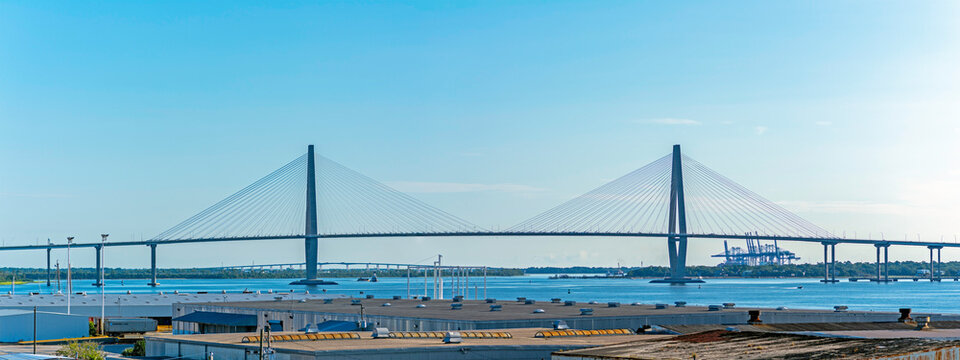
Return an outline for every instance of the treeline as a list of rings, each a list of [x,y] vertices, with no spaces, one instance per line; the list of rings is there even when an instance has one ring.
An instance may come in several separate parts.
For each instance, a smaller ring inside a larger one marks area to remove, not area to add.
[[[822,264],[765,265],[752,266],[746,265],[687,266],[687,274],[692,276],[715,277],[824,277],[824,268]],[[837,277],[876,277],[876,263],[856,262],[837,262]],[[922,262],[908,261],[889,262],[889,276],[909,277],[916,276],[921,269],[929,270],[931,264]],[[669,267],[653,267],[635,268],[628,271],[628,276],[635,277],[663,277],[669,275]],[[944,277],[952,277],[960,275],[960,262],[943,262],[941,269]]]
[[[615,272],[619,269],[608,267],[592,267],[577,266],[573,267],[529,267],[523,270],[528,274],[604,274],[610,272]],[[624,268],[624,272],[628,268]]]
[[[292,279],[305,277],[305,271],[298,269],[270,269],[258,270],[185,268],[181,269],[157,269],[158,278],[203,279]],[[338,278],[363,277],[369,278],[375,274],[379,277],[405,277],[408,273],[406,269],[323,269],[319,272],[321,277]],[[46,268],[0,268],[0,282],[11,281],[15,272],[17,280],[46,280]],[[105,268],[104,272],[107,279],[149,279],[151,275],[150,269]],[[98,279],[96,268],[73,268],[70,275],[75,279]],[[487,276],[516,276],[523,275],[523,269],[512,269],[488,268],[486,272]],[[423,270],[410,270],[410,276],[423,276]],[[469,276],[483,276],[483,270],[471,270]],[[60,279],[66,281],[66,269],[60,269]],[[57,279],[55,268],[51,273],[51,279]],[[449,271],[445,271],[445,276],[449,276]],[[432,272],[428,272],[428,276],[432,276]]]

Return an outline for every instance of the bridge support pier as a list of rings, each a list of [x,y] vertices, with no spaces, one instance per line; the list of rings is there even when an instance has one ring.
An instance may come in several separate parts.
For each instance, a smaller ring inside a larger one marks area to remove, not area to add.
[[[669,278],[652,280],[651,283],[683,284],[688,283],[703,283],[703,280],[686,278],[685,265],[687,250],[686,221],[682,174],[682,157],[679,145],[674,145],[672,157],[672,168],[669,220],[669,227],[668,248],[671,271]]]
[[[157,273],[156,256],[156,252],[157,244],[153,243],[148,245],[150,247],[151,255],[151,281],[147,284],[150,286],[155,287],[159,285],[157,281]]]
[[[46,252],[46,286],[51,286],[51,273],[50,275],[51,267],[51,254],[52,248],[47,247]]]
[[[876,278],[877,282],[880,282],[882,278],[881,275],[881,246],[878,244],[875,245],[876,251]]]
[[[877,273],[876,282],[889,282],[888,261],[889,244],[878,243],[874,245],[876,249],[877,257]],[[883,253],[883,259],[881,263],[881,250]]]
[[[837,282],[836,277],[837,273],[836,260],[836,243],[832,243],[831,246],[831,281],[833,282]]]
[[[890,245],[888,244],[884,246],[884,279],[885,283],[890,281],[889,276],[888,258]]]
[[[103,286],[103,283],[101,281],[101,275],[103,270],[102,267],[103,265],[101,261],[102,257],[103,246],[94,246],[96,257],[96,278],[95,283],[92,284],[93,286],[98,287]]]
[[[822,244],[824,248],[824,279],[820,282],[829,283],[833,283],[837,282],[836,277],[836,256],[835,252],[836,247],[836,243],[827,242],[823,242]]]
[[[929,279],[931,282],[936,281],[940,281],[941,277],[939,273],[941,269],[941,252],[942,246],[927,246],[930,251],[930,270]],[[934,249],[937,253],[936,268],[935,270],[934,255]]]

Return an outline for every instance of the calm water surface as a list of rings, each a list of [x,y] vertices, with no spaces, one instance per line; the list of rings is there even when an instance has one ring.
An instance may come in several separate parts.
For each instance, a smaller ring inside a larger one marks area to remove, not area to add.
[[[815,279],[708,279],[705,284],[680,285],[650,284],[646,279],[548,279],[546,275],[528,275],[515,277],[487,277],[486,297],[483,291],[483,279],[471,277],[469,298],[484,298],[513,299],[521,296],[542,301],[557,297],[567,300],[632,303],[672,303],[676,301],[685,301],[692,305],[706,305],[730,302],[743,306],[831,309],[836,305],[847,305],[852,310],[895,311],[900,307],[912,307],[914,311],[952,313],[960,313],[960,283],[949,280],[939,283],[904,281],[885,284],[843,281],[835,284],[824,284]],[[182,292],[262,290],[287,291],[293,289],[301,292],[305,287],[289,286],[290,279],[160,279],[161,285],[155,288],[147,286],[145,279],[129,280],[106,280],[107,293],[149,293],[178,290]],[[407,295],[407,278],[381,278],[375,283],[357,281],[353,278],[336,278],[341,285],[305,288],[311,291],[358,296],[372,294],[378,297],[403,296]],[[55,282],[50,287],[37,283],[16,286],[16,293],[38,292],[45,293],[56,292],[57,286]],[[74,280],[74,291],[99,292],[90,280]],[[410,279],[410,294],[417,295],[424,293],[423,277]],[[446,279],[445,297],[450,298],[449,279]],[[11,286],[3,285],[0,289],[3,293],[13,290]]]

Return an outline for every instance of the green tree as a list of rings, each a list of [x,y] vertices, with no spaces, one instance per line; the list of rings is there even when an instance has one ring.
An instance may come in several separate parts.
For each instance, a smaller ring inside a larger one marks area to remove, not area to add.
[[[122,350],[122,355],[127,356],[145,356],[145,340],[139,340],[135,342],[133,347]]]
[[[56,355],[66,357],[85,360],[105,360],[105,354],[100,349],[99,344],[92,342],[70,342],[62,346],[56,351]]]

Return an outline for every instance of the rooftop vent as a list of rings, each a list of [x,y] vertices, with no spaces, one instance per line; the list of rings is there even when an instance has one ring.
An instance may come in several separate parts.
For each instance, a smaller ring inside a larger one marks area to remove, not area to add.
[[[389,338],[390,332],[388,328],[382,327],[378,327],[373,330],[372,337],[375,338]]]
[[[900,308],[899,311],[901,315],[899,316],[901,317],[896,320],[899,322],[904,322],[911,321],[913,320],[910,315],[912,310],[911,308]]]
[[[591,308],[581,308],[580,311],[580,315],[593,315],[593,309]]]
[[[444,343],[460,343],[462,342],[462,338],[460,333],[458,332],[447,332],[443,340]]]
[[[490,311],[502,311],[502,305],[498,304],[492,304],[494,305],[490,305]]]

